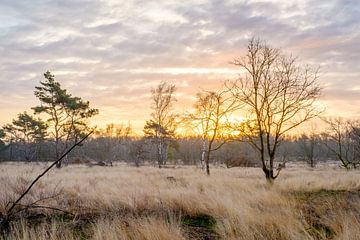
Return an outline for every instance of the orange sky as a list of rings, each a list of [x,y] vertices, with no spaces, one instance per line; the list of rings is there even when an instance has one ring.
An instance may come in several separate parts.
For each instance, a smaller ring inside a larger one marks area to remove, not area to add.
[[[108,123],[126,123],[130,121],[136,131],[140,133],[145,121],[149,118],[151,110],[150,90],[162,81],[169,81],[177,86],[176,97],[178,101],[175,105],[176,111],[181,112],[189,109],[193,105],[195,93],[201,89],[213,90],[219,87],[224,80],[236,78],[239,70],[228,63],[243,54],[250,36],[259,36],[275,47],[280,47],[286,52],[298,56],[301,63],[320,66],[320,81],[324,88],[321,104],[326,107],[325,116],[360,117],[360,31],[360,5],[359,1],[280,1],[165,1],[161,4],[157,1],[90,1],[85,3],[77,0],[53,2],[5,0],[0,7],[0,94],[0,125],[10,122],[18,113],[27,110],[39,103],[33,94],[34,88],[43,78],[43,73],[47,70],[53,71],[57,80],[71,93],[90,101],[93,107],[99,108],[100,114],[93,119],[93,123],[102,126]]]

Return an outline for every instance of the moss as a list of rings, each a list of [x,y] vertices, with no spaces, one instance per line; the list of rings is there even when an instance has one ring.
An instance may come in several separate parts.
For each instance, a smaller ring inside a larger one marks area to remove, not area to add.
[[[308,232],[311,236],[313,236],[317,239],[334,239],[336,236],[336,234],[334,230],[328,226],[324,225],[326,224],[317,223],[312,225]]]
[[[211,230],[215,227],[216,221],[213,217],[205,214],[200,214],[195,216],[185,215],[186,216],[182,217],[181,222],[182,224],[190,226],[197,227],[205,228]]]

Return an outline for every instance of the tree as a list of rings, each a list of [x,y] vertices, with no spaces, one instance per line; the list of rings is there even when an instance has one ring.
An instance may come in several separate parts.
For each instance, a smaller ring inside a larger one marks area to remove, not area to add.
[[[202,141],[201,162],[202,167],[206,166],[207,175],[210,175],[210,168],[209,166],[211,153],[219,149],[227,142],[231,139],[228,119],[230,116],[238,107],[236,101],[228,95],[228,91],[221,90],[217,91],[204,91],[197,94],[197,100],[194,106],[195,112],[191,114],[187,114],[186,119],[190,120],[190,124],[200,137]]]
[[[75,97],[68,93],[67,90],[62,88],[59,82],[55,80],[54,76],[48,71],[44,74],[45,80],[40,82],[40,86],[36,86],[35,95],[40,101],[41,105],[33,108],[36,114],[41,114],[43,113],[49,116],[46,123],[49,125],[51,137],[54,143],[55,149],[55,158],[58,159],[66,150],[70,144],[75,142],[87,132],[89,131],[89,127],[86,121],[98,113],[98,109],[90,108],[88,101],[84,101],[79,97]],[[61,161],[58,161],[57,167],[61,168]]]
[[[132,127],[130,123],[126,126],[123,124],[116,125],[114,124],[108,124],[105,129],[100,129],[96,132],[97,136],[97,140],[98,144],[101,149],[99,150],[104,156],[106,162],[111,166],[113,165],[113,161],[119,158],[123,146],[130,140],[130,136],[132,132]]]
[[[314,103],[320,94],[321,90],[317,83],[317,70],[314,70],[307,66],[302,67],[296,62],[296,58],[282,54],[280,50],[269,46],[260,40],[253,39],[249,42],[246,55],[239,59],[234,59],[233,64],[239,67],[245,72],[238,80],[227,83],[234,96],[248,113],[247,120],[238,125],[238,129],[241,133],[244,139],[248,141],[259,153],[262,165],[262,169],[265,174],[266,179],[270,182],[277,178],[283,165],[279,165],[277,174],[274,174],[274,162],[278,147],[283,140],[284,134],[305,122],[315,117],[320,113],[317,109]]]
[[[0,145],[3,146],[5,145],[4,139],[6,135],[5,132],[6,131],[2,128],[0,128]]]
[[[320,156],[319,154],[320,136],[316,134],[313,132],[309,133],[311,134],[303,134],[296,140],[299,144],[300,150],[302,154],[303,154],[311,168],[314,168],[318,159]]]
[[[4,140],[6,136],[4,129],[0,129],[0,152],[6,148],[5,146],[5,142]]]
[[[28,161],[32,160],[36,153],[37,147],[37,143],[44,140],[47,134],[47,125],[39,118],[35,118],[26,112],[18,114],[17,119],[12,120],[12,124],[8,124],[3,127],[5,133],[11,144],[21,144],[24,152],[25,160]]]
[[[347,169],[356,168],[360,165],[360,122],[356,121],[345,120],[341,118],[337,118],[333,119],[325,119],[325,121],[328,125],[328,129],[325,136],[328,141],[324,141],[325,146],[335,155],[337,159],[341,161],[341,166]]]
[[[133,139],[130,146],[130,155],[132,158],[136,167],[140,167],[140,166],[146,159],[146,155],[148,152],[146,148],[146,142],[144,138],[139,138],[141,139]]]
[[[172,103],[177,100],[174,97],[175,85],[167,84],[166,82],[162,82],[156,87],[158,88],[151,90],[153,103],[152,107],[153,111],[151,114],[151,119],[147,121],[144,127],[144,133],[146,137],[152,140],[157,146],[157,162],[160,169],[161,166],[166,164],[168,152],[168,148],[170,145],[171,141],[175,134],[176,121],[175,120],[176,115],[172,111]]]

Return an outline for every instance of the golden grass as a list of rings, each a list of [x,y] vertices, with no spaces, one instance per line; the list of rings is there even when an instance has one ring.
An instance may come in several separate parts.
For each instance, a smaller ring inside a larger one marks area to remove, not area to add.
[[[360,234],[360,221],[356,211],[360,209],[360,198],[358,192],[360,188],[360,172],[326,168],[310,169],[286,168],[272,187],[267,184],[260,169],[250,168],[235,168],[231,169],[213,168],[210,178],[194,167],[184,167],[173,169],[159,169],[151,167],[134,168],[126,166],[104,167],[91,167],[76,165],[52,171],[39,182],[22,203],[27,204],[50,195],[61,194],[40,204],[57,207],[76,214],[75,218],[62,220],[52,218],[37,224],[29,224],[29,220],[24,219],[15,223],[9,239],[174,239],[203,238],[236,239],[324,239],[328,238],[345,239],[356,239]],[[1,175],[0,180],[0,211],[4,212],[6,202],[17,197],[31,179],[44,169],[45,165],[37,164],[8,164],[0,164]],[[207,215],[215,219],[216,224],[210,229],[184,225],[183,216]],[[50,216],[57,215],[52,211],[48,210],[44,212]]]

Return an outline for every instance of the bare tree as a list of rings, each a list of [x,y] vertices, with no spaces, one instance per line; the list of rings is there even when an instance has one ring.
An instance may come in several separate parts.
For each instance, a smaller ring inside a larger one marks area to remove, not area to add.
[[[324,141],[325,146],[334,154],[341,163],[342,167],[347,169],[356,168],[360,165],[360,122],[356,121],[345,120],[341,118],[336,118],[334,119],[325,119],[325,121],[328,125],[328,130],[325,136],[328,141]]]
[[[218,91],[204,91],[197,94],[197,100],[194,106],[195,112],[191,114],[187,114],[185,118],[190,121],[190,124],[200,138],[202,142],[201,157],[200,161],[202,168],[206,167],[206,173],[210,176],[210,165],[209,167],[211,153],[221,148],[224,144],[230,140],[230,131],[228,118],[237,108],[237,101],[229,95],[229,91],[220,90]]]
[[[105,129],[99,129],[96,133],[97,138],[99,147],[101,147],[103,156],[105,158],[106,164],[112,166],[114,161],[120,157],[122,151],[124,151],[123,146],[130,140],[132,132],[132,127],[130,123],[126,125],[122,123],[117,125],[112,123],[107,125]]]
[[[130,146],[130,155],[133,159],[131,160],[133,160],[136,167],[140,167],[146,159],[146,156],[148,152],[146,148],[146,142],[144,138],[139,138],[141,139],[133,139]]]
[[[246,140],[257,150],[261,158],[262,168],[266,178],[270,182],[277,178],[283,165],[279,165],[276,175],[274,172],[274,162],[277,150],[286,133],[303,123],[315,117],[320,113],[317,109],[314,104],[320,94],[321,90],[317,83],[317,70],[313,70],[307,66],[303,67],[296,63],[296,58],[282,54],[280,50],[269,46],[260,40],[252,39],[249,43],[245,57],[233,60],[233,64],[241,68],[245,73],[237,80],[227,84],[233,95],[243,106],[248,115],[246,117],[248,120],[239,124],[238,129]]]
[[[298,140],[297,140],[299,144],[300,150],[302,154],[312,169],[313,168],[315,167],[319,157],[320,136],[317,134],[313,132],[309,133],[311,134],[302,134]]]
[[[146,137],[152,140],[156,143],[157,147],[157,160],[159,168],[163,165],[165,165],[167,160],[168,150],[169,145],[175,133],[176,122],[175,119],[176,115],[172,112],[172,103],[177,100],[174,98],[175,86],[167,83],[163,82],[156,87],[158,88],[151,90],[153,103],[152,107],[153,111],[151,114],[151,119],[147,121],[144,127],[144,132]]]

